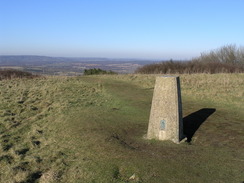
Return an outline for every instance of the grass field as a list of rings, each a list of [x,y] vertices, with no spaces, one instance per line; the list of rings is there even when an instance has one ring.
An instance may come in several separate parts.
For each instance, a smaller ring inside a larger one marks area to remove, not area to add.
[[[244,137],[243,133],[244,127],[244,74],[196,74],[192,75],[181,75],[182,96],[183,104],[183,115],[186,117],[202,109],[212,109],[216,110],[202,124],[192,138],[191,145],[187,143],[175,144],[168,141],[145,140],[147,130],[154,83],[156,75],[133,75],[66,77],[51,77],[41,78],[4,80],[0,81],[0,182],[16,182],[20,183],[39,182],[45,183],[54,182],[63,182],[114,183],[131,182],[160,183],[197,182],[226,183],[235,182],[240,183],[244,181]]]

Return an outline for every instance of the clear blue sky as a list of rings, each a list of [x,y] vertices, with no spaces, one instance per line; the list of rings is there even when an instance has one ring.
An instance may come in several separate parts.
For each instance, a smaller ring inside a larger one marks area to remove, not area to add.
[[[0,55],[35,55],[79,57],[104,57],[131,58],[174,59],[186,59],[198,56],[203,52],[217,48],[227,44],[235,44],[238,46],[244,46],[244,0],[0,0]]]

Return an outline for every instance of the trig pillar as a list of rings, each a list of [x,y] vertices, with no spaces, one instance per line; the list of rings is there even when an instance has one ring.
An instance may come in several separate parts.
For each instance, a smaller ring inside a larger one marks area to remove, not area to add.
[[[169,140],[174,141],[172,142],[178,143],[184,138],[183,131],[182,108],[181,96],[180,81],[179,77],[173,76],[162,76],[156,78],[156,81],[153,96],[151,109],[148,129],[147,136],[148,139]]]

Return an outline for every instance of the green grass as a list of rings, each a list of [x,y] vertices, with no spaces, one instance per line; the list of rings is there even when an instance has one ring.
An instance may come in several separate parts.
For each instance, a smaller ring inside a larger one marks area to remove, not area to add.
[[[71,77],[53,77],[29,79],[0,80],[0,182],[105,182],[143,182],[147,183],[153,182],[240,182],[244,181],[243,169],[244,153],[243,137],[244,122],[243,109],[244,92],[244,74],[219,74],[215,75],[199,74],[197,75],[182,75],[181,79],[183,103],[183,114],[186,116],[202,108],[215,108],[216,110],[201,126],[193,137],[192,146],[186,143],[176,144],[166,141],[145,140],[155,79],[155,75],[130,75]]]

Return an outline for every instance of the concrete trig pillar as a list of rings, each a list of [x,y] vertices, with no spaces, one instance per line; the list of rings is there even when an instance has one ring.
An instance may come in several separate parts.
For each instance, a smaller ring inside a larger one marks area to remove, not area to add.
[[[156,80],[153,97],[149,122],[147,137],[148,139],[169,140],[174,141],[172,142],[178,143],[184,138],[183,131],[182,108],[181,98],[180,81],[179,77],[173,76],[163,76],[161,77],[157,77]]]

